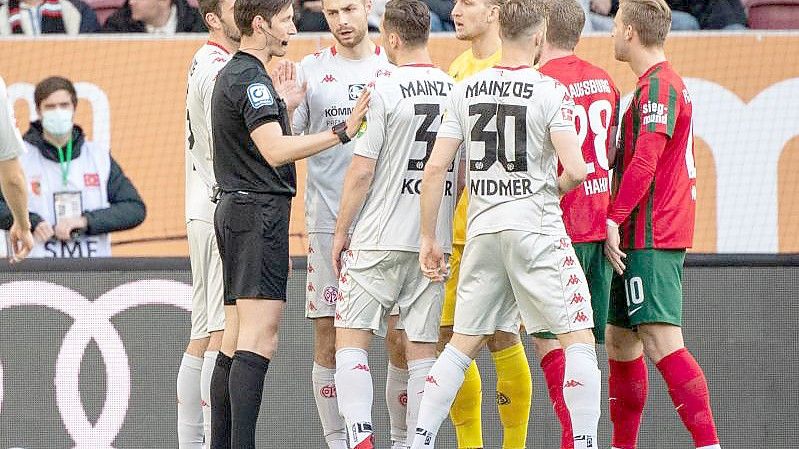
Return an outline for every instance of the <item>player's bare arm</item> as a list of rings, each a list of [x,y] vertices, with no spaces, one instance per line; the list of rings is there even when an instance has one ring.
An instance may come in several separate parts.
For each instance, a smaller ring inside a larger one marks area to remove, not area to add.
[[[0,189],[11,211],[14,220],[9,232],[9,237],[13,252],[11,263],[23,260],[33,248],[34,243],[30,228],[27,204],[26,180],[18,159],[13,157],[12,159],[0,161]]]
[[[562,173],[558,179],[558,185],[561,196],[570,191],[579,185],[584,181],[587,174],[586,165],[578,141],[577,133],[573,130],[566,131],[555,131],[551,132],[551,139],[563,169]]]
[[[349,231],[356,216],[363,206],[374,177],[376,160],[355,154],[353,158],[351,164],[345,177],[332,248],[332,256],[333,264],[336,274],[340,272],[341,265],[340,260],[342,252],[347,249],[349,241]]]
[[[251,136],[263,157],[271,166],[275,167],[308,157],[318,153],[341,142],[337,134],[331,130],[309,135],[297,136],[284,136],[279,122],[270,122],[260,126],[251,132]],[[355,136],[359,129],[367,111],[371,92],[364,88],[352,112],[346,121],[346,134],[351,138]]]
[[[421,244],[419,257],[421,268],[425,276],[434,281],[444,281],[446,274],[446,261],[441,247],[436,238],[436,225],[440,206],[443,196],[447,171],[457,154],[462,141],[454,138],[438,137],[425,168],[421,188],[421,196],[420,200],[421,210]]]

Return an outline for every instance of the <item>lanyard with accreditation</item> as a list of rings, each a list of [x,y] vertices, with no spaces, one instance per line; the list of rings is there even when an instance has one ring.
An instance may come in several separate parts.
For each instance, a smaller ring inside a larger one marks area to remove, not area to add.
[[[58,150],[59,161],[61,172],[62,190],[54,192],[54,202],[56,225],[61,219],[79,217],[83,214],[81,191],[67,190],[69,178],[69,171],[72,160],[73,141],[71,137],[66,145],[66,156],[64,153],[64,149],[59,147]]]

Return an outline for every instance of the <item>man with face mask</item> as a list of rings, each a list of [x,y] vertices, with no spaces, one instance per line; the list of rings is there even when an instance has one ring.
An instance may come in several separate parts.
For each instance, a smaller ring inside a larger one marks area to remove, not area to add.
[[[345,425],[338,409],[334,376],[336,371],[334,318],[338,293],[338,278],[331,261],[330,257],[342,189],[342,181],[351,160],[354,147],[354,142],[340,145],[308,158],[305,199],[305,216],[309,242],[305,316],[313,323],[315,339],[312,375],[313,391],[325,439],[330,449],[346,449]],[[335,41],[334,45],[307,56],[299,63],[298,74],[299,82],[307,82],[306,95],[294,114],[292,126],[295,133],[311,133],[330,128],[348,114],[362,88],[377,77],[388,73],[389,64],[384,50],[369,38],[367,16],[371,7],[370,0],[323,0],[322,10]],[[405,407],[403,403],[407,381],[407,367],[401,357],[391,357],[388,369],[386,397],[392,424],[392,441],[405,441]],[[393,332],[387,341],[394,342]]]
[[[136,189],[110,155],[109,149],[87,140],[81,128],[72,122],[77,104],[77,94],[71,81],[61,77],[49,77],[35,86],[34,95],[36,110],[42,119],[32,123],[24,138],[27,152],[19,157],[28,180],[28,210],[35,243],[30,256],[44,258],[76,258],[109,257],[111,253],[109,233],[132,228],[140,224],[145,219],[145,206]],[[0,223],[5,223],[10,212],[4,201],[0,206]]]
[[[189,71],[186,104],[186,223],[192,274],[193,296],[190,341],[182,358],[177,379],[178,442],[181,449],[202,449],[204,442],[210,442],[211,426],[210,385],[212,375],[222,340],[225,320],[222,297],[222,269],[213,224],[213,218],[215,207],[213,189],[216,184],[212,163],[211,120],[211,99],[216,76],[239,47],[240,35],[233,16],[234,0],[200,0],[199,7],[204,20],[210,31],[207,42],[195,52]],[[236,343],[228,341],[228,348]]]

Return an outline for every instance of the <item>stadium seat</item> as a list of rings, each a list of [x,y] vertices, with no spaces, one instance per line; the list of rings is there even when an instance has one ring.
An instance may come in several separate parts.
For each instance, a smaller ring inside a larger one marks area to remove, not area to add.
[[[84,0],[95,12],[100,26],[103,26],[110,15],[125,4],[125,0]]]
[[[799,29],[799,0],[743,0],[743,3],[747,10],[750,29]]]

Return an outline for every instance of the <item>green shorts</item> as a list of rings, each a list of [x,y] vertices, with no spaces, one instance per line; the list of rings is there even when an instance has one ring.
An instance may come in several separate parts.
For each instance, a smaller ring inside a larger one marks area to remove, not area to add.
[[[587,243],[574,243],[573,246],[579,262],[584,271],[590,292],[594,323],[593,332],[597,343],[604,344],[605,328],[607,320],[611,281],[613,273],[612,268],[603,251],[603,242],[589,242]],[[536,338],[555,339],[555,335],[549,332],[539,332],[533,334]]]
[[[682,310],[682,279],[685,250],[669,250],[643,249],[643,250],[626,250],[627,257],[625,261],[626,269],[623,276],[615,275],[612,282],[608,322],[619,327],[632,328],[641,324],[656,323],[665,323],[681,326]]]

